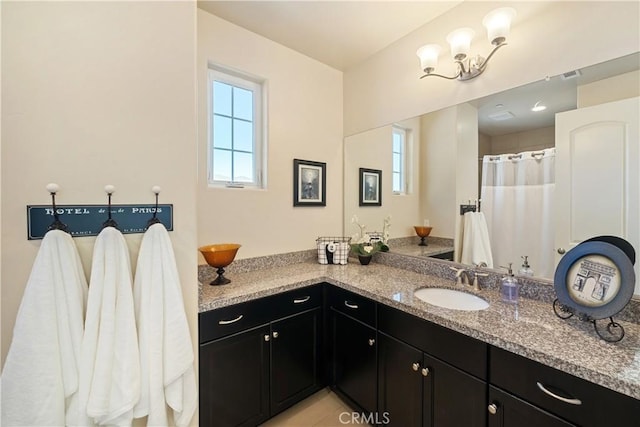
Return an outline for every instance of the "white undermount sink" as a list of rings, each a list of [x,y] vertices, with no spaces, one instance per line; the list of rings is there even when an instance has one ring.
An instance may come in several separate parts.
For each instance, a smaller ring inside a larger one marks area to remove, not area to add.
[[[423,288],[414,292],[414,295],[418,298],[430,304],[450,309],[472,311],[483,310],[489,307],[489,303],[485,300],[472,294],[452,289],[440,288]]]

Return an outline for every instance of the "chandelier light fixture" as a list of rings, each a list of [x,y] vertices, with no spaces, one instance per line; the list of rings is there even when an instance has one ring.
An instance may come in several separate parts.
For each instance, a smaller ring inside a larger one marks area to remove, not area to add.
[[[416,53],[420,59],[421,68],[426,74],[420,77],[436,76],[451,80],[456,79],[462,81],[473,79],[483,73],[486,68],[488,62],[497,50],[507,44],[506,39],[509,33],[511,22],[516,13],[513,8],[506,7],[493,10],[485,16],[482,22],[487,31],[489,41],[494,47],[486,58],[479,55],[469,58],[470,45],[475,33],[471,28],[460,28],[450,33],[446,39],[450,46],[453,59],[457,66],[457,74],[450,76],[434,73],[441,48],[438,44],[428,44],[419,48]]]

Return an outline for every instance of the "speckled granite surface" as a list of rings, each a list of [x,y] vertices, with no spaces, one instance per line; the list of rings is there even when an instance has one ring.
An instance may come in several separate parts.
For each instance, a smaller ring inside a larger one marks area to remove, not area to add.
[[[562,320],[554,315],[550,303],[522,297],[517,305],[502,302],[494,285],[485,288],[477,294],[490,302],[490,308],[482,311],[462,311],[445,309],[428,304],[414,297],[414,290],[424,287],[455,287],[447,263],[434,263],[441,268],[442,278],[433,274],[433,262],[423,269],[431,270],[429,274],[389,266],[375,261],[366,267],[353,262],[345,266],[323,265],[310,261],[273,268],[230,274],[231,284],[219,287],[200,285],[200,312],[206,311],[325,281],[470,336],[636,398],[640,400],[640,325],[621,321],[626,331],[626,337],[619,343],[607,343],[597,337],[591,324],[574,319]],[[213,278],[213,270],[201,267],[201,282],[206,283]],[[470,287],[463,290],[473,293]],[[377,257],[377,261],[383,261],[383,257]]]
[[[427,246],[419,246],[420,238],[418,237],[408,237],[410,238],[398,239],[392,239],[389,243],[391,253],[395,253],[419,257],[428,257],[452,251],[454,250],[453,239],[435,238],[427,237],[426,240]]]

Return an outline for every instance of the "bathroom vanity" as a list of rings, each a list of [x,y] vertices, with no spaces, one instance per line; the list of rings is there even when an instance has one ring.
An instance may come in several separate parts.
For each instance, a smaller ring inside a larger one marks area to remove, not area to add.
[[[636,359],[640,348],[640,325],[624,322],[627,336],[618,344],[603,343],[584,322],[557,320],[549,304],[523,297],[517,306],[501,302],[497,292],[484,289],[477,294],[491,303],[488,309],[480,311],[458,311],[430,305],[414,297],[414,290],[424,287],[456,287],[451,280],[378,264],[369,265],[323,266],[311,261],[234,275],[234,283],[227,287],[201,286],[199,325],[200,347],[200,421],[202,425],[256,425],[328,385],[358,412],[373,413],[378,423],[401,426],[636,426],[640,415],[640,367]]]

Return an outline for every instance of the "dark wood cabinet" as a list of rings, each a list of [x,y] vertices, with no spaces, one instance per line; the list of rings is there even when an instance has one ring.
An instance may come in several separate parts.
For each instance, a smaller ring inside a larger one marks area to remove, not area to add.
[[[640,401],[556,369],[496,347],[490,347],[490,381],[492,385],[571,423],[586,427],[627,427],[638,426],[640,418]],[[520,425],[516,423],[507,425]]]
[[[201,426],[254,426],[269,418],[269,365],[270,353],[269,349],[270,329],[268,324],[200,345],[199,357],[200,393],[199,397],[200,421]]]
[[[390,421],[389,425],[407,427],[415,426],[434,427],[458,426],[481,427],[486,426],[486,383],[424,352],[385,334],[379,332],[379,412],[386,415]]]
[[[200,362],[200,424],[207,427],[228,426],[255,426],[325,386],[322,380],[322,285],[289,292],[200,314]],[[259,321],[268,323],[240,330],[242,326],[255,325]]]
[[[331,358],[332,370],[332,387],[340,396],[349,400],[352,405],[366,413],[375,413],[377,397],[377,344],[376,329],[331,308],[330,316],[332,343],[332,354]]]
[[[271,390],[270,394],[271,404],[271,415],[276,414],[321,388],[322,369],[321,358],[321,307],[298,314],[271,323]]]
[[[573,425],[544,410],[499,389],[490,385],[489,393],[488,418],[488,427],[569,427]]]

